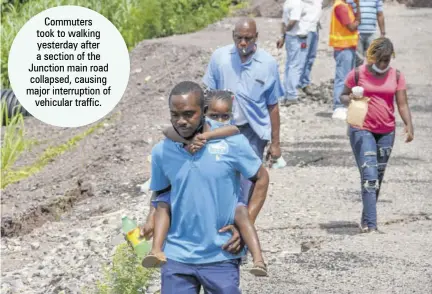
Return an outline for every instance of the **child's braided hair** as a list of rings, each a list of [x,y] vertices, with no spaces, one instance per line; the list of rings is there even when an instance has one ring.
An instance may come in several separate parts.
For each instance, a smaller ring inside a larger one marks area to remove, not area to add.
[[[234,95],[231,91],[227,90],[206,90],[204,94],[205,100],[205,106],[209,106],[211,102],[217,100],[221,100],[227,103],[231,109],[233,103]]]

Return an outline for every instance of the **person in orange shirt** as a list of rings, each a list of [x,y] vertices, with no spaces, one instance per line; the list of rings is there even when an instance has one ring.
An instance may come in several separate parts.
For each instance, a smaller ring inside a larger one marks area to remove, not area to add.
[[[360,9],[357,10],[355,15],[353,11],[352,6],[346,3],[346,0],[335,0],[333,5],[330,28],[329,45],[334,48],[334,58],[336,62],[336,66],[334,82],[333,109],[332,119],[346,120],[347,108],[340,102],[340,97],[344,88],[344,82],[347,75],[354,67],[356,55],[355,54],[359,36],[357,29],[360,23]],[[354,0],[358,7],[359,0]]]

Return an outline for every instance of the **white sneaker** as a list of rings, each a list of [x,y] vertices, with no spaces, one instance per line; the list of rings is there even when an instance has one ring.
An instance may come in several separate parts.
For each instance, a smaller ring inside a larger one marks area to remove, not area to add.
[[[341,108],[336,108],[333,113],[332,118],[332,119],[336,119],[343,120],[345,121],[347,117],[347,108],[343,107],[339,107]]]

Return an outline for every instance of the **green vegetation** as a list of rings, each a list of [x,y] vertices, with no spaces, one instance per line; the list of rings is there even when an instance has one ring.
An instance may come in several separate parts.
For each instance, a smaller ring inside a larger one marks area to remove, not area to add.
[[[10,118],[8,114],[6,102],[1,102],[1,111],[0,118],[2,122],[4,121],[6,126],[4,128],[2,132],[1,159],[1,184],[3,189],[3,184],[7,182],[8,172],[12,167],[15,162],[18,158],[20,154],[28,148],[30,144],[25,140],[24,135],[24,120],[23,115],[19,113],[15,115]]]
[[[3,136],[3,142],[8,144],[2,147],[2,170],[1,189],[5,188],[9,184],[19,181],[32,175],[39,171],[56,157],[69,150],[73,147],[77,145],[77,143],[92,133],[103,125],[104,121],[101,122],[89,128],[85,131],[73,137],[63,144],[48,147],[38,159],[33,164],[16,170],[12,168],[13,163],[17,160],[18,156],[24,149],[26,145],[24,137],[24,126],[18,118],[19,124],[11,124],[7,126]],[[3,161],[3,154],[4,152],[8,164],[4,166]],[[7,155],[9,154],[14,154],[11,156]],[[21,115],[17,115],[16,117],[22,116]]]
[[[97,282],[97,286],[96,294],[128,294],[145,293],[145,287],[147,286],[149,279],[154,272],[154,270],[149,270],[141,266],[139,258],[135,254],[129,245],[125,242],[117,246],[115,253],[113,257],[112,265],[108,266],[103,269],[103,280]],[[144,291],[140,290],[144,288]]]
[[[9,50],[16,35],[23,25],[32,17],[46,9],[61,5],[76,5],[89,8],[98,12],[111,21],[121,33],[130,51],[139,42],[146,39],[190,32],[200,29],[220,19],[229,13],[231,0],[115,0],[33,0],[29,1],[8,1],[15,4],[2,4],[1,57],[1,88],[10,88],[7,69]]]

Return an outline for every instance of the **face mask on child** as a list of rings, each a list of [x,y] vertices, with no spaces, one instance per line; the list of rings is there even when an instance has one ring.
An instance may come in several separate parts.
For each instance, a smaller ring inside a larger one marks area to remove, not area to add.
[[[222,122],[217,120],[214,120],[208,117],[207,116],[207,120],[208,120],[210,124],[212,128],[213,127],[217,128],[226,126],[231,125],[231,120],[223,121]]]

